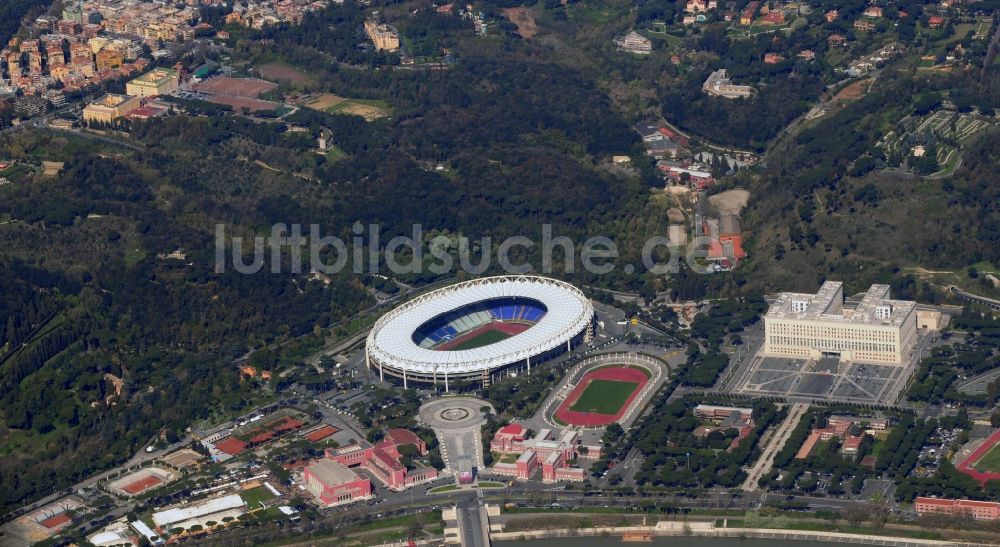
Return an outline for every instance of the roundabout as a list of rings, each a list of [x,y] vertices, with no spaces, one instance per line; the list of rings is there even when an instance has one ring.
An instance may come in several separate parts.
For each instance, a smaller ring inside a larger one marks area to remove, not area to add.
[[[470,472],[474,469],[482,469],[484,465],[481,427],[486,421],[487,414],[496,412],[490,403],[484,400],[470,397],[446,397],[426,402],[419,410],[418,417],[420,422],[433,429],[440,443],[442,457],[448,469],[457,476],[464,472]]]
[[[450,397],[431,401],[423,405],[419,411],[419,419],[433,429],[438,430],[462,430],[480,426],[486,422],[486,415],[481,408],[488,408],[492,413],[492,407],[487,401],[469,397]]]

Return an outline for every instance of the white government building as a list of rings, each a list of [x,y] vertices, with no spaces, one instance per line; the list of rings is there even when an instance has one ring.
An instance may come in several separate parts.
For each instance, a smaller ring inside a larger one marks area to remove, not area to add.
[[[770,307],[765,317],[765,333],[764,354],[778,357],[814,359],[834,358],[844,361],[902,365],[907,361],[917,339],[918,315],[915,302],[889,299],[889,285],[872,285],[856,308],[844,308],[843,286],[841,282],[826,281],[816,294],[794,293],[782,293]]]

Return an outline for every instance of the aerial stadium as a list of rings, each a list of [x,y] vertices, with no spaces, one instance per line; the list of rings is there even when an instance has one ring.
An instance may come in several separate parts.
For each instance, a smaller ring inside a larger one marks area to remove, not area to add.
[[[539,276],[498,276],[467,281],[432,291],[408,301],[382,317],[375,323],[366,341],[366,363],[383,381],[387,377],[400,379],[406,388],[410,382],[442,384],[447,392],[452,381],[480,381],[487,385],[507,372],[529,371],[533,365],[566,351],[593,335],[594,308],[580,290],[564,282]]]

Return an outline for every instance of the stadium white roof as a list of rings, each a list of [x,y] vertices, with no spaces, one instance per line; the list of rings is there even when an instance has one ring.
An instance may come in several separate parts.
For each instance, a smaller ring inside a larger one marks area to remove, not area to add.
[[[154,513],[151,518],[157,526],[168,526],[172,524],[215,513],[245,506],[242,498],[237,494],[226,496],[209,500],[198,505],[182,508],[176,508]]]
[[[565,282],[539,276],[497,276],[463,282],[427,293],[407,302],[385,315],[377,321],[367,339],[367,352],[377,363],[403,371],[425,374],[460,374],[493,369],[522,361],[565,344],[583,330],[592,320],[594,312],[592,305],[580,290]],[[482,301],[510,297],[523,297],[541,302],[547,309],[547,313],[534,325],[524,332],[489,345],[473,349],[452,351],[437,351],[420,347],[413,339],[413,333],[427,321],[466,305]]]

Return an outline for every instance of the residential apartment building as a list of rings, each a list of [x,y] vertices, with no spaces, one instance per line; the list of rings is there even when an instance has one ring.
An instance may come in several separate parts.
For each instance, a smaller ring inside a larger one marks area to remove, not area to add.
[[[615,40],[616,45],[620,50],[641,54],[648,54],[652,52],[652,41],[633,30],[622,37]]]
[[[902,364],[908,359],[916,341],[916,306],[913,301],[890,300],[888,285],[872,285],[855,309],[844,308],[843,283],[827,281],[816,294],[782,293],[770,307],[765,317],[765,334],[764,353],[770,356],[814,359],[825,358],[882,364]]]
[[[400,50],[400,44],[398,34],[392,27],[384,24],[379,24],[371,20],[366,20],[364,24],[365,31],[374,44],[377,50],[382,51],[394,52]]]
[[[754,89],[750,86],[733,84],[727,74],[726,69],[718,69],[710,74],[703,84],[703,91],[708,94],[731,99],[748,97],[752,95]]]

